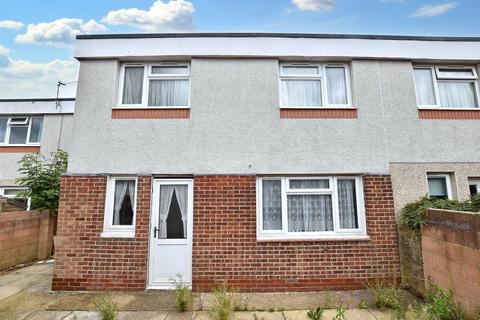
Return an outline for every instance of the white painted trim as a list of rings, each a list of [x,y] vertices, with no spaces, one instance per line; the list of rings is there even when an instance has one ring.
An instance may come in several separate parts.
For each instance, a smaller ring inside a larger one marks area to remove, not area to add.
[[[446,173],[427,173],[427,193],[430,198],[430,193],[428,179],[431,178],[444,178],[446,182],[447,192],[447,196],[448,200],[453,200],[452,190],[451,179],[450,174]]]
[[[107,185],[105,207],[103,232],[101,233],[101,237],[128,238],[135,238],[136,216],[136,212],[138,193],[138,180],[136,176],[109,176],[107,180]],[[112,224],[113,218],[114,203],[115,191],[115,182],[118,180],[128,180],[135,181],[135,196],[134,203],[132,207],[133,211],[132,225],[121,225],[117,226]]]
[[[258,177],[256,182],[257,190],[256,199],[257,197],[257,240],[278,240],[282,239],[286,240],[331,239],[368,239],[367,233],[363,189],[363,182],[361,176],[309,176],[305,177],[293,176],[286,176],[284,177]],[[290,194],[327,194],[332,195],[332,206],[334,227],[334,231],[312,232],[288,232],[287,196]],[[280,180],[282,189],[281,193],[282,205],[282,230],[263,230],[262,180]],[[340,229],[339,216],[337,182],[338,179],[355,179],[357,213],[358,229]],[[329,189],[306,190],[296,189],[288,189],[288,183],[289,179],[325,179],[329,179]]]
[[[161,57],[173,59],[196,57],[268,57],[286,59],[304,60],[310,58],[328,60],[335,58],[349,60],[353,58],[388,59],[463,61],[470,61],[476,64],[480,59],[480,41],[428,41],[387,39],[315,38],[247,37],[226,37],[217,37],[151,38],[116,39],[81,39],[76,41],[74,56],[79,59],[90,58],[154,58]]]
[[[153,181],[150,221],[149,230],[149,244],[147,289],[174,289],[174,283],[171,281],[154,281],[153,279],[155,252],[156,241],[160,241],[165,244],[187,244],[187,250],[190,254],[187,258],[187,262],[189,265],[187,277],[189,279],[183,279],[186,285],[191,287],[192,275],[192,258],[193,236],[193,196],[193,179],[154,179]],[[154,229],[158,224],[158,219],[159,215],[158,211],[159,205],[159,194],[161,185],[187,185],[188,191],[188,210],[187,233],[187,239],[160,239],[154,238]]]
[[[74,114],[75,101],[63,101],[59,100],[60,106],[57,107],[56,101],[0,101],[0,115],[32,115],[55,114]]]

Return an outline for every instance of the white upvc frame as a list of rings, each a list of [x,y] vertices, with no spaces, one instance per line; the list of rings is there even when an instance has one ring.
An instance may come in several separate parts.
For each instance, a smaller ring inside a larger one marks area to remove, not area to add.
[[[120,68],[118,94],[118,107],[114,105],[114,108],[123,108],[121,109],[129,108],[136,109],[140,108],[149,109],[186,109],[190,108],[191,77],[190,66],[190,62],[160,62],[154,63],[123,63]],[[149,80],[188,80],[188,104],[185,106],[148,106]],[[123,92],[125,73],[125,68],[129,67],[144,67],[144,74],[142,92],[142,103],[138,104],[123,104]],[[187,67],[187,74],[152,74],[151,69],[156,66],[182,66]]]
[[[279,63],[279,94],[280,108],[305,109],[349,108],[353,108],[351,89],[351,81],[349,64],[344,63]],[[282,80],[319,80],[321,84],[321,106],[284,106],[282,103]],[[326,67],[343,67],[345,74],[347,100],[347,104],[332,104],[328,102],[327,84]],[[317,67],[319,72],[318,74],[283,74],[283,67],[290,67],[288,66],[295,67],[309,67],[307,66]]]
[[[366,229],[366,223],[362,176],[309,176],[305,177],[299,176],[283,176],[281,177],[258,177],[256,182],[257,198],[257,240],[307,240],[311,239],[328,240],[369,240]],[[332,195],[333,231],[309,232],[288,232],[288,211],[287,196],[294,194],[302,195],[305,194]],[[271,180],[281,181],[282,230],[263,230],[263,216],[262,181]],[[338,195],[337,180],[350,179],[355,180],[355,186],[358,229],[344,229],[340,228],[340,222],[338,202]],[[329,188],[325,189],[289,189],[289,180],[296,180],[294,179],[303,180],[313,179],[318,180],[329,180]]]
[[[0,120],[2,119],[7,120],[5,136],[4,142],[0,141],[0,146],[40,146],[41,136],[43,132],[44,118],[43,116],[10,116],[8,117],[0,116]],[[24,127],[28,127],[26,139],[26,143],[22,144],[9,144],[10,137],[11,127]],[[32,128],[33,119],[42,119],[41,133],[39,137],[40,142],[30,142],[31,126]],[[14,118],[26,118],[26,120],[22,122],[15,122],[11,120]]]
[[[18,192],[24,191],[28,189],[26,187],[14,186],[3,186],[5,187],[0,187],[0,195],[5,197],[8,198],[14,198],[17,196],[15,195],[6,195],[5,192],[7,190],[15,190]]]
[[[430,197],[430,192],[428,180],[430,178],[444,178],[446,182],[447,192],[447,196],[448,200],[453,200],[453,194],[452,190],[451,179],[450,174],[446,173],[427,173],[426,180],[427,185],[427,189],[428,197]]]
[[[480,193],[480,178],[468,178],[468,184],[469,186],[474,185],[476,186],[477,192],[479,195]]]
[[[417,105],[418,109],[430,109],[453,110],[451,111],[460,110],[479,110],[480,106],[480,93],[478,80],[478,76],[476,70],[474,66],[452,65],[413,65],[413,70],[418,69],[429,69],[431,72],[432,81],[434,90],[434,94],[436,103],[435,105],[422,105],[418,104],[418,95],[416,83],[415,74],[414,75],[414,80],[416,97]],[[443,82],[449,82],[449,80],[454,80],[455,82],[459,82],[474,83],[475,97],[477,107],[471,108],[446,108],[441,106],[440,96],[439,92],[438,83]],[[471,77],[465,76],[450,76],[452,77],[439,76],[440,72],[439,69],[465,69],[471,70],[473,75]]]
[[[136,216],[136,212],[138,193],[137,185],[138,179],[136,176],[109,176],[107,180],[107,185],[105,207],[103,232],[101,233],[101,237],[110,238],[135,238]],[[115,185],[117,180],[124,180],[135,181],[135,194],[134,203],[132,207],[133,211],[132,225],[113,225],[114,204],[115,194]]]

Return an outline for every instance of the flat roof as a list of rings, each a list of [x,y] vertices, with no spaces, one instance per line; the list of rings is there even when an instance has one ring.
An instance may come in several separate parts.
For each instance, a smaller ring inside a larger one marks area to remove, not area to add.
[[[60,101],[75,101],[75,98],[29,98],[9,98],[5,99],[0,99],[0,102],[41,102]]]
[[[263,32],[253,33],[246,32],[244,33],[213,32],[209,33],[138,33],[116,34],[99,34],[77,35],[76,39],[80,40],[87,39],[131,39],[154,38],[226,38],[254,38],[258,37],[267,38],[300,38],[323,39],[358,39],[381,40],[399,40],[422,41],[449,41],[476,42],[480,41],[480,37],[452,36],[429,36],[407,35],[380,35],[358,34],[338,34],[304,33],[261,33]]]

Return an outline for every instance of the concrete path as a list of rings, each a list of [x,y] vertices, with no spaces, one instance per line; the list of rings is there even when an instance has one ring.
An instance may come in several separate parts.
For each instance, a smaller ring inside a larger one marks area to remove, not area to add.
[[[52,261],[33,265],[12,271],[0,276],[0,320],[21,319],[27,320],[60,319],[65,320],[100,319],[98,314],[95,310],[95,303],[105,293],[97,292],[51,292],[51,283],[53,265]],[[235,312],[233,320],[255,320],[254,313],[258,320],[308,320],[307,309],[331,305],[335,301],[340,301],[351,308],[346,312],[347,320],[390,320],[387,312],[376,310],[363,310],[355,309],[360,299],[365,299],[372,306],[371,297],[364,291],[344,291],[342,292],[273,293],[249,293],[241,294],[245,309],[254,311]],[[112,292],[112,299],[119,309],[119,320],[125,319],[188,320],[212,320],[210,311],[214,297],[209,293],[194,294],[194,298],[191,312],[180,313],[176,311],[175,299],[172,291],[146,291],[144,292]],[[335,315],[335,309],[325,310],[323,320],[331,320]]]

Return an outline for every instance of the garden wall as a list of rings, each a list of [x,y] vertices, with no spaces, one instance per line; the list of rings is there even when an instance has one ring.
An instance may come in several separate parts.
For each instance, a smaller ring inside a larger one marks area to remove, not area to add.
[[[47,210],[39,211],[36,210],[32,211],[21,211],[0,213],[0,271],[19,264],[48,258],[52,252],[53,238],[54,220]]]
[[[428,213],[427,225],[422,228],[422,244],[424,275],[426,279],[445,289],[451,289],[454,293],[455,300],[468,312],[473,313],[480,305],[480,214],[445,210],[430,209]]]

